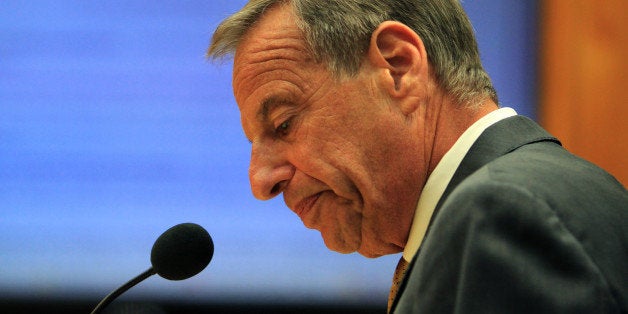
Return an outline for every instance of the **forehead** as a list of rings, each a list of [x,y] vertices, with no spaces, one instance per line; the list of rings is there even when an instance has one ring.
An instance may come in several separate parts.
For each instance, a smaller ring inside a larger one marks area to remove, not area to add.
[[[234,95],[242,113],[251,117],[256,115],[253,111],[267,110],[268,104],[285,102],[289,102],[290,98],[301,97],[310,89],[313,67],[318,67],[311,60],[301,32],[296,23],[290,5],[278,5],[268,9],[242,39],[238,46],[234,57],[233,80]]]
[[[273,63],[290,61],[297,62],[303,62],[308,60],[306,46],[301,32],[296,23],[294,15],[290,6],[286,4],[278,4],[267,9],[256,23],[250,28],[240,41],[236,49],[234,56],[234,63],[233,78],[235,84],[238,76],[250,74],[257,68],[268,66]]]

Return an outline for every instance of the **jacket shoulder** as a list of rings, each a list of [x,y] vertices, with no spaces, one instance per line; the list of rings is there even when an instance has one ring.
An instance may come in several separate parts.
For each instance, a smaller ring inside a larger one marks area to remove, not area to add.
[[[523,148],[487,164],[461,182],[445,200],[431,227],[421,250],[414,262],[398,305],[399,313],[409,309],[418,309],[430,312],[448,312],[459,310],[466,312],[555,312],[569,311],[604,312],[625,309],[628,289],[622,279],[628,278],[627,269],[621,265],[628,257],[625,247],[628,242],[626,229],[628,198],[624,188],[600,169],[564,152],[560,147],[547,143]]]

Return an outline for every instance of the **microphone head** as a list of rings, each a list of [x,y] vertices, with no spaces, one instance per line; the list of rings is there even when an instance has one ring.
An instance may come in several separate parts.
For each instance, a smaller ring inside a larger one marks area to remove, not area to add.
[[[151,251],[151,259],[152,267],[159,276],[169,280],[183,280],[191,277],[202,271],[209,263],[213,256],[214,249],[213,242],[208,232],[202,226],[192,223],[183,223],[172,227],[163,233],[155,242]]]

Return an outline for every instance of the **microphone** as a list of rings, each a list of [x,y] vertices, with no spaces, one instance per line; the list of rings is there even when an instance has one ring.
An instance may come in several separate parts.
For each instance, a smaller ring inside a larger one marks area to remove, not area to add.
[[[116,298],[123,293],[140,282],[153,275],[157,274],[163,278],[170,280],[182,280],[187,279],[201,272],[209,263],[213,257],[214,249],[213,242],[208,232],[202,226],[192,223],[183,223],[174,226],[165,231],[155,242],[151,251],[151,261],[152,267],[115,290],[104,298],[94,309],[90,314],[95,314],[99,313]]]

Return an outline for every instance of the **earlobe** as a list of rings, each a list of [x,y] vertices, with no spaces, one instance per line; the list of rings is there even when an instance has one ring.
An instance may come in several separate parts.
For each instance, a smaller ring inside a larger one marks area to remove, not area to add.
[[[379,25],[372,35],[369,47],[368,57],[372,64],[377,67],[382,69],[386,69],[390,80],[390,92],[395,96],[399,97],[408,92],[409,85],[423,70],[427,73],[422,67],[426,67],[427,62],[425,50],[422,41],[416,33],[407,26],[401,23],[392,21],[386,21]]]

